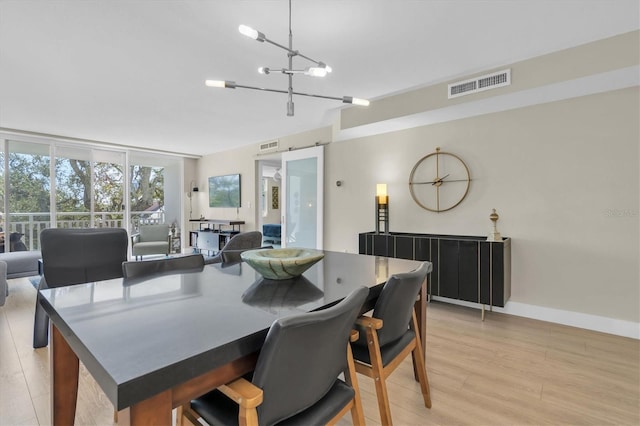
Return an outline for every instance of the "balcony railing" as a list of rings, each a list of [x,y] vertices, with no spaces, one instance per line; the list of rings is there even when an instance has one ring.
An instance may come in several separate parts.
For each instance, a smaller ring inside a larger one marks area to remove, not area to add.
[[[23,241],[28,250],[40,250],[40,234],[43,229],[52,227],[51,214],[47,212],[36,212],[32,213],[9,213],[9,232],[4,231],[8,241],[8,235],[15,232],[23,234]],[[55,222],[57,228],[125,228],[124,212],[58,212]],[[160,224],[165,222],[165,216],[163,211],[143,212],[131,212],[131,218],[129,222],[129,234],[137,232],[141,224]]]

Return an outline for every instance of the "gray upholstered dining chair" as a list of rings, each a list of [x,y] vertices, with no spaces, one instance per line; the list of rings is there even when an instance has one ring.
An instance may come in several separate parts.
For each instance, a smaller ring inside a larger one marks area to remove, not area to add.
[[[192,254],[190,255],[142,261],[126,261],[122,263],[122,271],[124,278],[138,278],[152,275],[183,271],[202,271],[204,264],[204,258],[202,254]]]
[[[170,252],[170,228],[168,224],[159,224],[155,225],[140,225],[138,233],[131,236],[132,250],[132,254],[137,259],[145,255],[160,254],[164,254],[168,255]]]
[[[77,284],[122,277],[122,262],[127,260],[128,238],[126,229],[117,228],[101,228],[99,229],[46,229],[42,231],[40,237],[43,266],[43,275],[39,285],[39,290]],[[34,325],[33,348],[48,346],[48,327],[49,319],[41,304],[40,295],[38,295],[35,312]]]
[[[188,255],[142,261],[126,261],[122,262],[122,274],[125,279],[123,284],[128,285],[144,280],[144,278],[156,275],[168,274],[180,272],[195,272],[204,270],[204,257],[201,253]],[[118,412],[114,410],[114,423],[118,423]]]
[[[226,263],[233,263],[241,261],[240,254],[244,251],[251,249],[256,249],[261,247],[262,239],[262,233],[258,231],[251,231],[247,232],[244,232],[234,235],[216,255],[210,258],[205,259],[205,264]]]
[[[192,401],[179,409],[178,415],[199,426],[198,416],[210,424],[223,424],[272,425],[277,423],[306,425],[331,424],[351,410],[353,425],[360,425],[365,422],[349,342],[354,322],[368,294],[367,287],[360,287],[333,307],[315,312],[298,314],[276,320],[269,330],[250,381],[240,378]],[[345,382],[337,377],[344,372]]]
[[[416,316],[413,308],[422,284],[425,280],[430,269],[430,264],[424,263],[413,272],[392,275],[384,286],[377,300],[371,317],[363,316],[358,319],[357,328],[361,336],[352,346],[357,372],[374,379],[381,420],[383,425],[392,425],[389,403],[385,380],[410,353],[413,357],[414,370],[420,383],[424,403],[427,408],[431,407],[430,392]]]

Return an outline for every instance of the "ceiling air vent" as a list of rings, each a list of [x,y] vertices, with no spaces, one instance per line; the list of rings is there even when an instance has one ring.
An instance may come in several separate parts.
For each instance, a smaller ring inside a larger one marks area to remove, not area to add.
[[[448,97],[449,99],[482,91],[510,85],[511,83],[511,70],[509,69],[504,70],[481,76],[475,78],[454,83],[448,85]]]
[[[276,149],[279,147],[279,141],[277,140],[275,141],[273,141],[260,144],[259,149],[260,152]]]

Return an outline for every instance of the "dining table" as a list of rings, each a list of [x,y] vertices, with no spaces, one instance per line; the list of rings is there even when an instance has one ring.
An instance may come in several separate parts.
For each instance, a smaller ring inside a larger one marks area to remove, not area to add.
[[[325,308],[337,303],[360,285],[371,288],[363,312],[371,309],[384,284],[391,275],[415,270],[422,262],[340,252],[324,251],[324,257],[299,277],[277,281],[265,279],[246,263],[206,265],[202,270],[158,275],[135,279],[121,278],[41,290],[41,302],[51,321],[50,345],[51,415],[53,426],[74,424],[78,387],[79,363],[83,364],[118,412],[118,424],[136,424],[171,425],[172,409],[184,405],[192,399],[253,370],[260,350],[270,326],[278,318]],[[416,304],[421,334],[425,340],[427,281],[424,282]]]

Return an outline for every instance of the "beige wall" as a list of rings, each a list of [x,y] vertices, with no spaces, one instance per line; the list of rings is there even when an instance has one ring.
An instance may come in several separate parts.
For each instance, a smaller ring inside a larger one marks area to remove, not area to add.
[[[376,182],[387,182],[390,199],[390,231],[468,235],[487,235],[491,224],[488,218],[492,208],[496,208],[500,216],[498,227],[501,233],[512,238],[512,301],[638,322],[640,297],[638,267],[639,251],[638,116],[639,90],[635,88],[492,114],[329,145],[327,152],[326,185],[325,247],[330,250],[357,251],[357,233],[374,230],[374,195]],[[408,186],[409,173],[417,160],[437,147],[459,154],[466,161],[473,179],[468,197],[455,209],[439,214],[423,210],[411,198]],[[342,180],[344,184],[336,188],[335,180]]]
[[[630,324],[640,324],[639,223],[640,178],[639,173],[639,91],[636,83],[634,87],[428,125],[328,144],[325,153],[325,249],[354,252],[358,250],[358,233],[374,230],[374,195],[376,183],[387,183],[390,199],[390,231],[468,235],[487,235],[491,224],[488,217],[493,207],[501,214],[498,226],[501,233],[512,238],[512,302],[601,318],[623,321]],[[468,197],[454,210],[438,214],[421,209],[410,197],[408,180],[413,164],[437,146],[460,155],[469,166],[473,181]],[[199,164],[199,176],[237,172],[253,173],[257,150],[256,146],[206,157]],[[331,141],[331,127],[280,139],[281,149]],[[395,116],[394,111],[372,110],[373,119],[357,111],[350,119],[353,126]],[[618,51],[608,43],[605,58],[627,55],[629,36],[617,38]],[[243,177],[243,206],[254,184]],[[584,58],[589,48],[581,47],[563,54]],[[620,60],[621,68],[638,63],[637,53],[631,53],[631,60]],[[597,55],[593,59],[594,73],[603,72]],[[603,43],[593,43],[594,52],[601,52]],[[405,95],[410,104],[416,96],[412,91]],[[550,61],[548,55],[539,59],[543,63]],[[531,60],[531,68],[541,65]],[[555,61],[565,57],[557,53]],[[207,217],[213,213],[204,209]]]
[[[204,157],[198,161],[196,176],[200,191],[194,199],[194,217],[204,216],[206,219],[243,220],[247,223],[242,227],[242,231],[255,229],[256,195],[256,172],[255,157],[256,151],[255,147],[251,146],[231,151],[222,152]],[[210,208],[208,204],[208,177],[237,173],[241,175],[241,208]]]
[[[640,50],[638,46],[640,31],[631,32],[507,65],[498,67],[438,84],[434,84],[423,88],[373,101],[369,108],[349,108],[341,110],[340,128],[345,129],[398,117],[408,116],[412,114],[442,108],[497,96],[541,87],[551,84],[620,69],[639,64]],[[512,85],[477,93],[472,96],[464,96],[447,99],[448,84],[508,68],[512,71]]]

